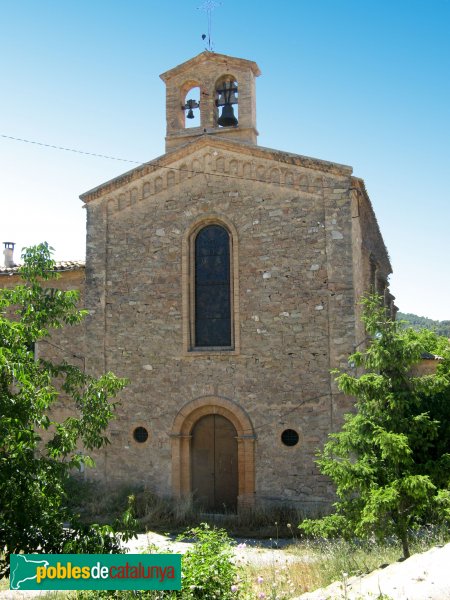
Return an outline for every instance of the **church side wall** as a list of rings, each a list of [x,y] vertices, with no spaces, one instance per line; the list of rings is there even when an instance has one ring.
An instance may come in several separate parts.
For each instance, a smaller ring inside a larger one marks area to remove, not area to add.
[[[357,347],[361,349],[366,337],[364,326],[361,320],[362,310],[361,300],[364,295],[370,292],[376,292],[384,296],[388,307],[391,301],[388,288],[388,278],[392,270],[387,252],[370,202],[361,180],[354,179],[352,187],[352,216],[353,262],[355,297],[355,309],[356,321],[355,326]]]

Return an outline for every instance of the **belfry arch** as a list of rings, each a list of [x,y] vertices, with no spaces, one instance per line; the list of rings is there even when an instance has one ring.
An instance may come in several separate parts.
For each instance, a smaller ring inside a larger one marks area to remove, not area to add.
[[[213,136],[256,144],[258,133],[256,126],[256,91],[255,80],[260,74],[259,67],[252,61],[205,51],[186,62],[160,75],[166,86],[166,151],[183,146],[201,136]],[[187,128],[187,121],[197,112],[201,113],[201,125]],[[188,93],[194,87],[200,88],[200,97],[191,98]]]
[[[188,80],[180,87],[180,101],[182,109],[181,114],[181,128],[185,129],[195,127],[200,127],[201,123],[201,108],[200,104],[201,86],[199,82],[195,80]]]
[[[185,404],[175,417],[170,435],[172,442],[172,493],[175,498],[180,498],[192,493],[192,480],[191,461],[192,435],[195,425],[204,417],[211,415],[220,415],[229,421],[236,429],[238,473],[238,491],[237,502],[238,510],[247,507],[253,507],[255,496],[255,433],[249,417],[245,411],[236,403],[229,399],[217,396],[203,396]]]

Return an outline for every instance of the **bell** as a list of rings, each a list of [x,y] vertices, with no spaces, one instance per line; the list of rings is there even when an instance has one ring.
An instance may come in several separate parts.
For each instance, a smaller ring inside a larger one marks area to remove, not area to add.
[[[223,107],[221,115],[218,120],[218,125],[223,127],[238,126],[238,121],[234,114],[233,106],[227,102]]]
[[[187,113],[186,118],[190,119],[194,119],[195,118],[194,115],[192,108],[190,108]]]

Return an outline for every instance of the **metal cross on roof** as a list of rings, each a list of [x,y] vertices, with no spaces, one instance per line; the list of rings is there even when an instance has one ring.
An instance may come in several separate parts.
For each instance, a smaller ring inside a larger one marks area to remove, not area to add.
[[[214,0],[205,0],[202,5],[197,7],[205,12],[206,12],[207,16],[208,34],[203,34],[201,39],[205,40],[207,37],[207,47],[206,49],[212,52],[213,51],[212,32],[212,11],[219,6],[221,3]]]

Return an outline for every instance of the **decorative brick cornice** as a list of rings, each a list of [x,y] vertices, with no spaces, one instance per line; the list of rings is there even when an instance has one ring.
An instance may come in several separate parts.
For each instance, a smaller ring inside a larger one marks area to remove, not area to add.
[[[166,172],[171,166],[185,158],[189,158],[198,150],[210,148],[211,152],[228,151],[239,155],[242,161],[260,159],[274,161],[274,167],[288,166],[299,167],[331,175],[346,177],[350,176],[352,172],[352,167],[345,165],[296,154],[258,146],[251,144],[210,135],[207,132],[202,136],[193,141],[178,147],[174,150],[141,165],[81,195],[80,199],[87,203],[104,196],[113,193],[126,185],[139,180],[149,174],[154,174],[160,170]]]

